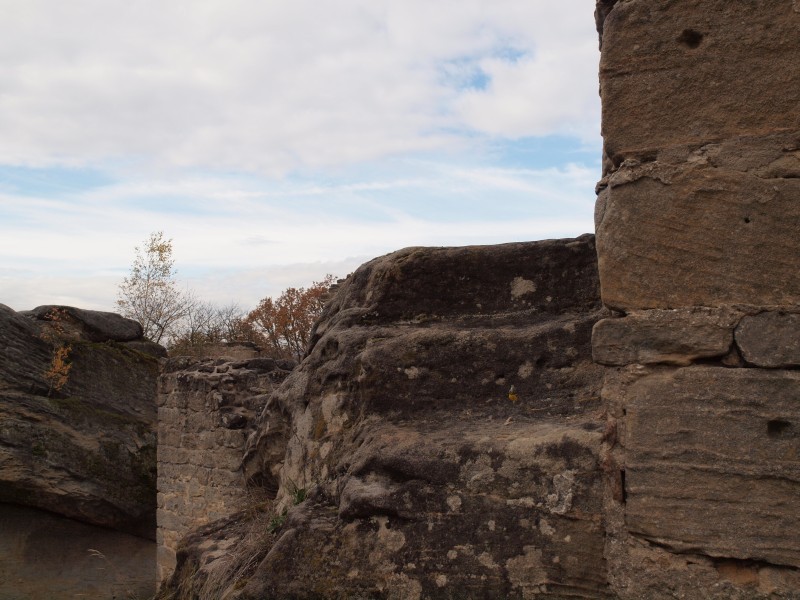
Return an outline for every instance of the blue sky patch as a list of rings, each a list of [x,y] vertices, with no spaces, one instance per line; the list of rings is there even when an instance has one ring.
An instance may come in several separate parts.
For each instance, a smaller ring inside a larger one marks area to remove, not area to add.
[[[42,197],[63,196],[83,192],[110,184],[114,181],[109,175],[98,169],[53,167],[42,168],[24,167],[0,164],[0,192],[11,193],[26,196],[38,196]]]

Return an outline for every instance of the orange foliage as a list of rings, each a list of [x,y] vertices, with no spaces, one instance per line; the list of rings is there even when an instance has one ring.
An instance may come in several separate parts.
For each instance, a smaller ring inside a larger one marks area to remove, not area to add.
[[[62,345],[54,349],[50,370],[45,371],[44,376],[50,386],[50,394],[54,391],[60,391],[67,383],[71,365],[68,360],[71,347],[68,345]]]
[[[262,299],[258,306],[248,314],[243,323],[255,341],[267,346],[274,356],[301,360],[307,349],[313,324],[320,315],[331,285],[335,280],[334,276],[328,275],[321,281],[313,283],[308,289],[291,287],[283,291],[276,301],[269,297]]]
[[[55,391],[59,392],[66,385],[71,367],[69,360],[71,346],[62,341],[66,334],[63,324],[68,317],[65,310],[58,308],[52,308],[46,316],[45,320],[49,322],[49,327],[43,331],[40,337],[53,346],[53,353],[50,368],[42,374],[49,385],[49,396]]]

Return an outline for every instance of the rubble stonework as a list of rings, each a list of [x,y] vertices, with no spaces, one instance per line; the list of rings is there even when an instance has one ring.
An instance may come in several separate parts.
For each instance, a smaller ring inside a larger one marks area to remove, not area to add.
[[[191,529],[228,516],[246,507],[251,500],[240,467],[246,440],[254,425],[254,418],[263,407],[268,393],[287,376],[292,365],[266,358],[255,358],[233,361],[227,358],[197,359],[178,357],[167,361],[163,366],[159,384],[158,407],[158,534],[158,581],[174,570],[177,542]]]

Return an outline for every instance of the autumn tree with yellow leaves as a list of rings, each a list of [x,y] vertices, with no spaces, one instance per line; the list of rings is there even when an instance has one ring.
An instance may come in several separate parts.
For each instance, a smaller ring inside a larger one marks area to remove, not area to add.
[[[157,343],[166,343],[176,332],[178,326],[187,313],[191,299],[177,287],[173,255],[172,240],[165,238],[162,231],[151,233],[143,246],[134,248],[136,254],[130,273],[119,287],[117,305],[122,315],[137,321],[143,326],[145,338]]]

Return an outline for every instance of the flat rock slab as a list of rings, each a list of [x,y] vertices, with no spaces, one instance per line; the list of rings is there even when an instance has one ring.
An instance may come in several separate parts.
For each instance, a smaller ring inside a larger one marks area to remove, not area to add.
[[[501,244],[493,246],[474,246],[446,248],[408,248],[373,260],[361,266],[341,287],[329,305],[330,312],[352,308],[375,308],[362,315],[362,321],[371,323],[429,319],[495,315],[526,310],[545,315],[563,312],[589,310],[596,307],[599,294],[594,235],[586,234],[575,239]]]
[[[800,566],[800,538],[786,533],[800,530],[800,372],[689,366],[678,370],[657,371],[638,380],[628,391],[626,434],[626,522],[632,532],[676,551],[691,551],[719,557],[770,562],[777,565]]]
[[[728,353],[733,341],[733,327],[741,316],[734,311],[697,308],[687,309],[642,311],[619,318],[603,319],[595,324],[592,335],[593,357],[595,361],[606,365],[619,366],[631,364],[663,364],[688,365],[694,360],[722,356]]]

